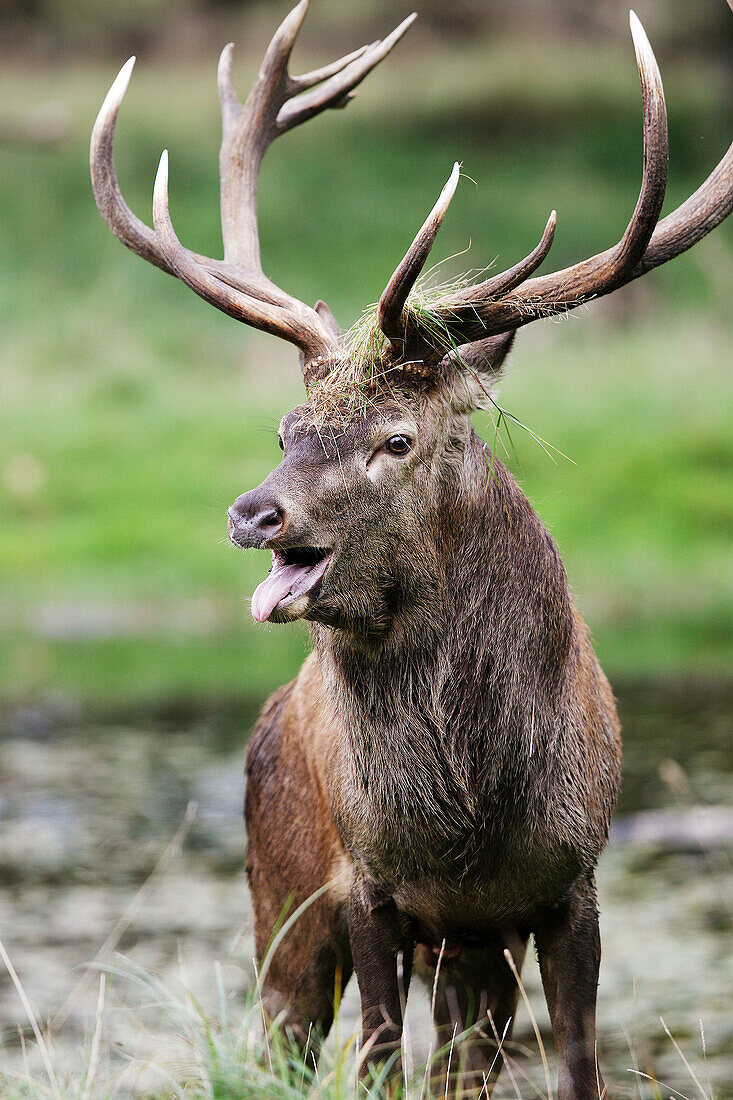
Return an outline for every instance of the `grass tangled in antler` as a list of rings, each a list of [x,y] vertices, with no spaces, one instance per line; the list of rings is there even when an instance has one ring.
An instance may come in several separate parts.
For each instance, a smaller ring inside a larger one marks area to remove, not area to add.
[[[378,304],[374,303],[366,309],[344,336],[345,350],[343,358],[333,366],[326,377],[309,387],[308,398],[313,423],[320,424],[334,420],[343,421],[360,412],[365,413],[378,394],[391,394],[399,389],[403,373],[401,365],[390,361],[388,339],[380,329],[378,319]],[[444,354],[457,348],[442,316],[451,308],[456,293],[470,284],[471,277],[467,274],[438,284],[425,280],[414,287],[405,304],[406,328],[418,328],[436,349]],[[461,366],[458,357],[455,365]]]

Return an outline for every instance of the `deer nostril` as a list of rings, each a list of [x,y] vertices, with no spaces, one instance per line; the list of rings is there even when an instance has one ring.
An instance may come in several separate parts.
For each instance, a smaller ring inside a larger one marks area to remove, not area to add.
[[[273,508],[257,516],[255,520],[257,526],[263,529],[268,528],[278,527],[282,526],[282,516],[279,510]]]
[[[284,515],[278,506],[273,503],[267,503],[262,507],[258,507],[258,502],[245,494],[235,502],[228,510],[228,529],[230,536],[234,529],[259,533],[259,537],[270,538],[275,536],[284,525]]]

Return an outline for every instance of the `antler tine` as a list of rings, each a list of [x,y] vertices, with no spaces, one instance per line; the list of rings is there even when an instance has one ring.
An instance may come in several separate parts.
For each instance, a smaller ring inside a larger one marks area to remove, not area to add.
[[[630,11],[630,22],[642,92],[644,119],[643,127],[644,153],[642,183],[633,215],[619,243],[607,251],[546,278],[558,289],[570,290],[573,298],[559,302],[563,309],[590,297],[606,293],[624,282],[646,251],[661,212],[666,190],[668,162],[668,130],[665,100],[659,68],[645,32],[635,13]]]
[[[390,35],[368,47],[343,70],[329,79],[319,88],[290,100],[284,104],[277,117],[278,133],[282,133],[312,117],[324,109],[343,106],[353,97],[354,90],[375,67],[388,55],[417,17],[415,12],[400,23]],[[294,84],[298,90],[296,77]]]
[[[222,118],[222,124],[224,132],[236,123],[242,110],[242,105],[234,88],[232,78],[232,68],[234,43],[231,42],[224,46],[220,55],[217,70],[217,86],[219,95]]]
[[[131,250],[168,273],[173,273],[160,251],[153,231],[133,213],[122,196],[115,169],[113,153],[114,132],[118,113],[129,83],[136,59],[134,55],[124,64],[110,88],[99,112],[92,132],[90,148],[90,167],[94,197],[101,215],[114,234]]]
[[[401,343],[405,340],[405,320],[403,313],[408,296],[423,268],[457,187],[460,175],[460,164],[456,161],[449,178],[444,186],[438,199],[400,264],[392,276],[380,299],[378,310],[378,321],[381,331],[391,340]]]
[[[279,26],[270,43],[244,107],[234,91],[231,76],[233,44],[227,45],[221,53],[218,71],[218,83],[222,117],[222,140],[220,154],[221,217],[225,260],[257,276],[262,276],[256,210],[259,170],[263,156],[275,136],[274,123],[278,111],[289,95],[287,65],[297,35],[307,11],[309,0],[301,0]]]
[[[287,66],[296,39],[308,9],[309,0],[301,0],[298,4],[285,18],[271,39],[248,101],[249,114],[254,114],[257,106],[260,110],[268,108],[271,98],[279,94],[283,101],[298,88],[310,87],[313,83],[339,71],[368,48],[367,46],[321,70],[326,76],[321,76],[315,71],[302,78],[291,78],[287,72]],[[229,42],[224,48],[220,56],[218,71],[218,85],[225,133],[229,127],[238,122],[243,108],[233,86],[231,73],[234,44]],[[286,91],[281,87],[284,82],[288,86]],[[308,84],[300,82],[312,78]]]
[[[291,85],[295,92],[305,91],[339,73],[355,60],[360,57],[375,44],[367,44],[335,61],[322,67],[297,76],[290,76]]]
[[[461,302],[467,304],[484,302],[493,298],[497,298],[514,289],[527,279],[541,264],[548,254],[553,243],[557,219],[556,211],[552,210],[544,229],[541,239],[529,254],[512,267],[478,284],[468,287],[457,295]]]
[[[199,296],[230,316],[251,326],[288,340],[300,348],[306,361],[323,352],[325,347],[335,350],[329,333],[313,310],[293,300],[293,309],[286,311],[280,306],[253,296],[231,286],[207,271],[179,241],[170,218],[168,192],[168,153],[165,149],[161,156],[154,186],[153,201],[153,218],[157,242],[170,269]],[[318,323],[312,324],[311,312]]]
[[[668,166],[668,130],[666,108],[660,72],[654,55],[643,27],[635,13],[630,11],[630,25],[642,90],[644,114],[644,165],[641,189],[632,218],[622,239],[617,247],[611,267],[597,291],[603,290],[606,281],[610,287],[632,269],[644,254],[660,215],[666,190]]]

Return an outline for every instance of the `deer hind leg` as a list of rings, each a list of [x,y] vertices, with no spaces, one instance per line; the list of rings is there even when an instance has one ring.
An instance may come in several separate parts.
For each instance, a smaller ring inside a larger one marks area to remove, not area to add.
[[[346,863],[333,826],[303,753],[287,752],[287,738],[280,723],[277,695],[264,712],[246,753],[247,785],[245,811],[248,836],[247,873],[253,904],[256,956],[260,967],[275,932],[295,909],[333,879],[335,868]],[[335,1002],[351,976],[352,966],[347,923],[348,889],[335,886],[316,898],[295,922],[268,961],[263,984],[263,1000],[266,1017],[279,1025],[286,1037],[313,1062],[333,1022]]]
[[[452,960],[445,951],[435,982],[436,969],[439,953],[436,949],[420,947],[418,972],[427,986],[430,997],[435,996],[434,1021],[436,1032],[436,1051],[431,1070],[435,1096],[459,1098],[476,1097],[483,1088],[483,1095],[490,1096],[504,1062],[501,1046],[510,1038],[519,994],[516,980],[504,956],[505,948],[511,951],[517,970],[522,968],[528,936],[516,932],[507,937],[499,936],[484,948],[464,949]]]
[[[595,1040],[596,995],[601,952],[594,878],[589,876],[577,881],[563,904],[548,914],[534,929],[542,979],[553,1028],[558,1057],[558,1100],[599,1100],[607,1095],[596,1061]]]

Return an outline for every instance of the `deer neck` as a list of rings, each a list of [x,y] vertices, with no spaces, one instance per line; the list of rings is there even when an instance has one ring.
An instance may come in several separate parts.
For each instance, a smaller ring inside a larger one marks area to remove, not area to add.
[[[485,725],[486,715],[529,708],[536,695],[555,692],[565,672],[574,639],[575,621],[564,569],[554,543],[507,470],[487,454],[483,442],[471,431],[461,463],[443,470],[432,487],[435,504],[413,544],[396,552],[390,597],[394,601],[388,628],[373,635],[315,625],[314,642],[338,716],[363,729],[376,729],[388,743],[408,730],[423,730],[428,741],[440,743],[455,735],[454,724]]]

